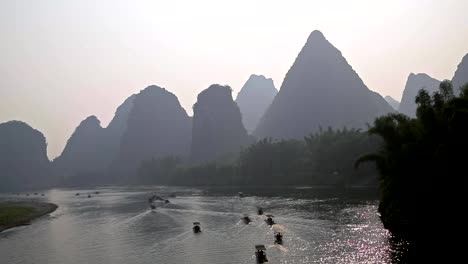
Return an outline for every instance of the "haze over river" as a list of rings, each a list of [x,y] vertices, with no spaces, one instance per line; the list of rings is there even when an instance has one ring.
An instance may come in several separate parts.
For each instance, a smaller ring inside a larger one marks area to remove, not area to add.
[[[56,212],[34,221],[32,225],[10,229],[0,233],[0,263],[5,264],[64,264],[102,263],[117,264],[128,264],[159,263],[163,264],[208,263],[255,263],[254,244],[265,244],[269,263],[398,263],[399,251],[392,247],[389,233],[383,228],[377,213],[378,200],[374,199],[347,199],[320,195],[324,190],[307,188],[294,188],[261,190],[255,189],[213,188],[209,189],[162,187],[109,187],[97,189],[57,189],[46,191],[44,197],[1,194],[0,199],[33,199],[51,202],[60,205]],[[153,193],[171,201],[167,204],[156,202],[156,210],[150,210],[148,199]],[[273,214],[276,225],[269,227],[265,222],[266,217],[257,215],[257,206],[263,207],[266,214]],[[274,231],[280,231],[284,233],[283,245],[274,244]],[[195,220],[201,223],[202,231],[199,235],[192,232],[192,224]],[[240,219],[245,214],[249,214],[253,221],[247,225]],[[243,191],[247,197],[239,198],[237,191]]]

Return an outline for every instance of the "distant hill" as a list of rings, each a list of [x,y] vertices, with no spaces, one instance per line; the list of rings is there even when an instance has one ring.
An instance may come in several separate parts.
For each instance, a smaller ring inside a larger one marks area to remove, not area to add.
[[[458,89],[464,84],[468,83],[468,54],[466,54],[458,66],[453,78],[452,79],[452,83],[455,91],[457,95],[458,94],[460,90]]]
[[[54,168],[61,177],[68,178],[91,173],[103,173],[106,168],[106,164],[103,163],[103,151],[102,144],[105,137],[104,132],[104,128],[101,127],[100,122],[95,116],[90,116],[81,122],[68,141],[61,155],[53,161]]]
[[[34,129],[24,122],[16,121],[11,121],[0,124],[0,191],[10,191],[34,189],[48,187],[52,181],[51,172],[51,164],[47,157],[47,144],[44,135],[39,131]]]
[[[191,162],[203,162],[218,159],[233,153],[237,154],[240,150],[241,145],[246,144],[249,140],[247,133],[241,121],[241,114],[239,108],[232,98],[232,89],[228,86],[223,86],[215,84],[206,89],[199,94],[196,102],[193,108],[194,112],[191,151]]]
[[[400,102],[390,96],[385,96],[384,98],[387,102],[394,110],[398,110],[399,108]]]
[[[128,117],[130,111],[132,107],[135,95],[132,95],[124,101],[122,105],[118,107],[114,117],[107,128],[102,128],[99,121],[96,116],[91,116],[82,121],[76,129],[68,141],[61,155],[53,161],[54,172],[61,178],[65,184],[78,185],[87,185],[101,183],[108,181],[106,177],[107,172],[111,163],[116,157],[118,153],[122,136],[126,130]]]
[[[420,89],[425,89],[431,94],[436,91],[438,91],[440,81],[429,76],[429,75],[422,73],[417,74],[411,73],[408,77],[405,88],[403,92],[402,99],[398,111],[410,117],[416,117],[416,109],[417,107],[415,102],[415,98],[417,94]]]
[[[172,93],[163,88],[153,85],[146,88],[138,93],[133,100],[133,106],[130,111],[128,117],[127,127],[122,136],[118,153],[116,158],[111,165],[111,176],[117,178],[116,180],[121,181],[131,180],[142,161],[172,155],[184,157],[188,157],[191,139],[191,122],[190,118],[180,104],[177,97]]]
[[[338,49],[328,42],[320,31],[315,31],[310,34],[309,38],[286,75],[281,88],[270,106],[262,118],[254,134],[259,137],[288,138],[299,138],[325,127],[341,128],[345,126],[349,128],[363,128],[378,116],[394,111],[390,105],[377,93],[369,90]]]
[[[275,87],[272,79],[266,78],[262,75],[251,75],[238,94],[236,100],[237,105],[239,106],[242,116],[242,121],[246,129],[249,133],[253,132],[261,118],[273,100],[278,91]]]

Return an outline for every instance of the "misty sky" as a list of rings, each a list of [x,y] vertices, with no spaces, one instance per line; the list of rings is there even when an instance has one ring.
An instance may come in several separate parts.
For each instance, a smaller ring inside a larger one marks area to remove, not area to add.
[[[106,127],[116,109],[127,97],[151,84],[162,86],[176,94],[184,108],[191,114],[198,93],[213,83],[227,84],[234,88],[234,97],[251,73],[272,77],[278,89],[286,73],[311,32],[316,29],[321,30],[329,41],[339,49],[371,90],[400,99],[407,77],[411,72],[424,72],[437,79],[452,78],[458,64],[468,51],[468,0],[431,1],[427,0],[370,1],[210,1],[198,0],[194,1],[44,0],[39,1],[0,0],[0,122],[16,119],[24,121],[44,133],[49,143],[49,158],[59,155],[69,137],[81,120],[94,113]]]

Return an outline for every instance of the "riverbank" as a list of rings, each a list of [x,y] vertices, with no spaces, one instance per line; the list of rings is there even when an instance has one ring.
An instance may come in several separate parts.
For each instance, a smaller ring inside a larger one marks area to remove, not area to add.
[[[34,202],[3,201],[5,202],[0,202],[0,232],[10,228],[28,224],[34,219],[39,217],[50,213],[56,210],[58,206],[52,203]]]

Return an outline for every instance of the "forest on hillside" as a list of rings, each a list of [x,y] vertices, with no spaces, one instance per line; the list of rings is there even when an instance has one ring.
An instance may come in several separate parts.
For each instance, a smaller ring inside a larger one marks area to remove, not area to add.
[[[265,138],[241,149],[237,157],[230,157],[220,160],[198,164],[191,164],[176,156],[170,156],[144,161],[138,171],[138,179],[140,183],[149,184],[176,185],[315,185],[350,186],[354,185],[365,186],[377,186],[377,177],[375,166],[371,165],[364,166],[357,170],[353,166],[355,160],[364,154],[376,151],[381,142],[377,136],[371,136],[361,130],[344,128],[336,130],[329,128],[307,136],[302,140],[276,140]]]

